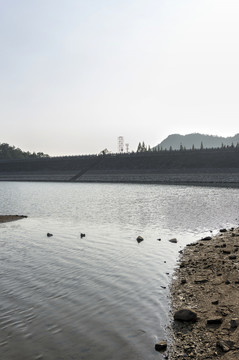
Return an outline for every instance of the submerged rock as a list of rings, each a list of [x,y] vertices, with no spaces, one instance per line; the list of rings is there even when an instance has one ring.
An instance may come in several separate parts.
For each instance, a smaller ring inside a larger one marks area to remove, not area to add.
[[[167,348],[167,342],[164,340],[159,341],[156,345],[155,343],[155,350],[158,351],[165,351]]]
[[[143,237],[139,236],[138,235],[137,239],[136,239],[138,243],[142,242],[144,240]]]
[[[173,238],[168,241],[172,243],[177,243],[177,239],[175,238]]]

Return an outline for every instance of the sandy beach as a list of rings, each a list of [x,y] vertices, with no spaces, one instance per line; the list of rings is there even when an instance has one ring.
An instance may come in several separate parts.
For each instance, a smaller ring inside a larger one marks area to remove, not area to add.
[[[0,223],[3,223],[13,221],[19,220],[25,218],[27,218],[27,216],[21,215],[0,215]]]
[[[169,360],[175,360],[190,359],[203,360],[210,359],[233,360],[239,359],[239,249],[239,228],[229,230],[223,229],[214,237],[209,236],[187,246],[182,253],[179,265],[176,270],[175,277],[171,286],[172,309],[171,320],[171,329],[173,342],[169,348]],[[196,321],[183,321],[174,319],[175,313],[181,309],[191,310],[197,318]]]

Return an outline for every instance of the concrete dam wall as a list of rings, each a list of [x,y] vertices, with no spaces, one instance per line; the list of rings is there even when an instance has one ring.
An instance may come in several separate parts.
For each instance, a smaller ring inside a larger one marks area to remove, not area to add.
[[[105,182],[128,183],[182,184],[195,185],[203,185],[222,186],[239,187],[239,148],[226,148],[224,149],[196,150],[174,151],[164,151],[149,153],[119,154],[61,157],[20,160],[0,160],[0,181],[32,181],[75,182]]]

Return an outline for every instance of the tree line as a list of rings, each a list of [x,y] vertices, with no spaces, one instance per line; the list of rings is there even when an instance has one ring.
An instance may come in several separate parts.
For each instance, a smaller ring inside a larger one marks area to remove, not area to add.
[[[195,150],[200,150],[209,149],[208,147],[204,147],[203,141],[202,143],[201,141],[200,148],[196,148],[193,143],[191,149],[187,148],[181,144],[179,149],[173,149],[172,145],[171,147],[170,145],[169,149],[165,148],[163,150],[163,147],[157,149],[155,148],[151,149],[150,146],[146,146],[144,142],[145,141],[141,142],[143,143],[139,142],[136,153],[144,152],[148,152],[171,151],[176,151]],[[233,144],[229,145],[221,144],[221,149],[233,149],[235,148],[239,149],[239,144],[238,142],[235,146],[233,142],[231,143]],[[220,149],[220,148],[213,147],[210,149]]]
[[[146,146],[144,142],[145,141],[141,142],[143,143],[139,142],[137,150],[137,152],[150,152],[151,150],[150,145]]]
[[[27,152],[23,151],[19,148],[17,148],[14,146],[10,146],[9,144],[5,143],[0,143],[0,159],[26,159],[33,158],[31,159],[44,158],[49,157],[49,155],[42,152],[34,152],[32,153],[28,151]]]

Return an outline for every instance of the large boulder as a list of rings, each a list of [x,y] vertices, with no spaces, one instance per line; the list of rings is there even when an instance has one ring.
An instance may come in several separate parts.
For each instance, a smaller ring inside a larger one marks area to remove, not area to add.
[[[174,320],[190,322],[195,322],[197,319],[197,313],[190,309],[184,309],[186,308],[182,309],[181,309],[175,312],[174,316]]]

